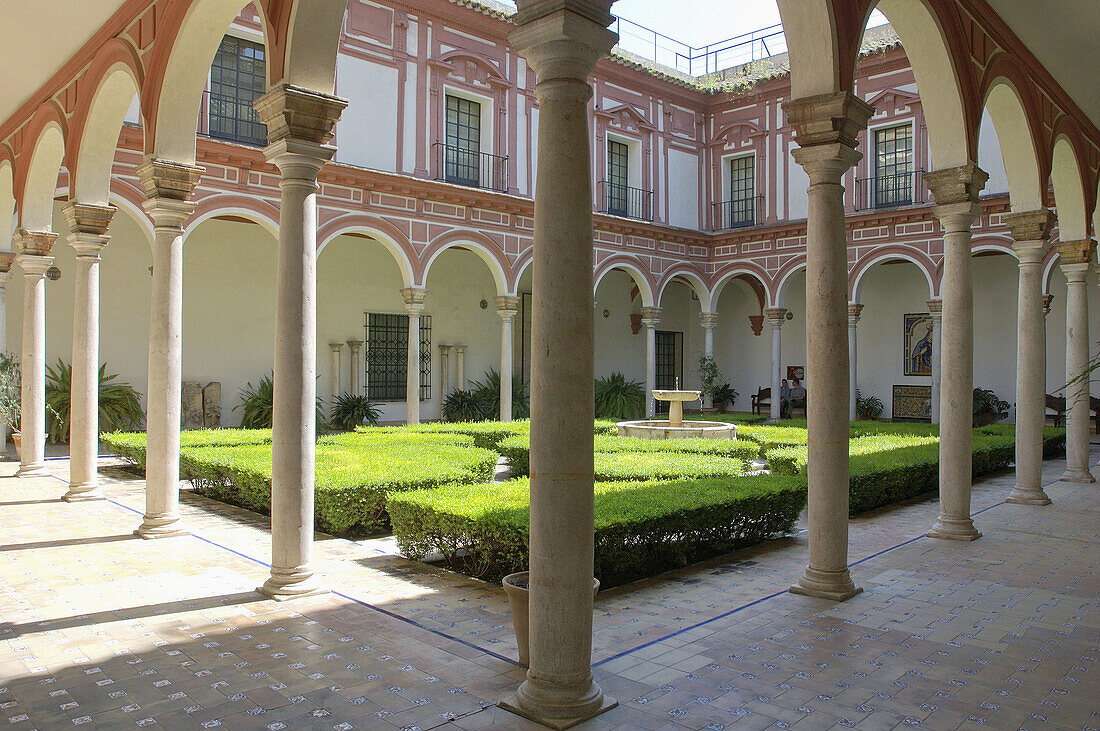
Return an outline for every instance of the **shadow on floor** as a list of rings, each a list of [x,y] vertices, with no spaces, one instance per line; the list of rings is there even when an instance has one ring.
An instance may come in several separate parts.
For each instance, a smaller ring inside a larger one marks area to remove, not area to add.
[[[90,537],[79,537],[47,541],[10,544],[0,544],[0,552],[5,552],[23,550],[33,550],[38,549],[108,543],[130,540],[139,540],[139,536],[132,534]]]

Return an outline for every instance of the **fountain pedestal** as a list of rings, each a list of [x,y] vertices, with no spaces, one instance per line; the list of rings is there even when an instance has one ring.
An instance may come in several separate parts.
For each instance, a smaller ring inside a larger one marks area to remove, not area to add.
[[[736,426],[725,422],[693,421],[684,422],[683,417],[683,402],[699,400],[700,391],[664,390],[655,390],[651,393],[656,400],[669,402],[669,420],[624,421],[617,424],[618,434],[622,436],[655,439],[698,438],[725,439],[736,439]]]

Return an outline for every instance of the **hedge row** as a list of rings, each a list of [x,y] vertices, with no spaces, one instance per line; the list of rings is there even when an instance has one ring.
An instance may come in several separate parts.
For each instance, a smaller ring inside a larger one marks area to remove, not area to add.
[[[595,575],[605,588],[653,575],[750,545],[792,529],[807,499],[802,478],[776,475],[733,478],[597,483],[595,490]],[[529,533],[529,480],[518,479],[507,482],[466,487],[453,486],[391,494],[388,505],[395,536],[404,555],[418,559],[437,552],[451,568],[492,580],[527,568]]]

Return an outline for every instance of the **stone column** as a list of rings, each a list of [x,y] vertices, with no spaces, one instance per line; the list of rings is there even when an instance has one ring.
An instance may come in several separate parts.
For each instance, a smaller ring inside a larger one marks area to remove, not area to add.
[[[464,391],[466,386],[465,367],[465,353],[467,345],[457,344],[454,346],[456,354],[456,388]]]
[[[926,304],[932,321],[932,352],[931,375],[931,423],[939,425],[940,417],[940,397],[941,363],[940,352],[941,348],[942,316],[942,299],[929,299]]]
[[[714,330],[718,321],[718,314],[715,312],[700,312],[700,320],[704,337],[704,355],[711,358],[714,358]],[[705,405],[709,406],[713,406],[713,402],[711,398],[704,393]]]
[[[267,160],[279,168],[281,196],[276,275],[271,505],[272,558],[270,576],[258,591],[280,601],[322,592],[313,570],[316,358],[316,247],[318,173],[336,152],[331,143],[333,128],[347,102],[337,97],[281,83],[256,100],[254,106],[268,130]]]
[[[20,417],[22,441],[21,464],[16,474],[20,477],[49,476],[44,460],[45,453],[45,273],[55,260],[51,253],[58,235],[49,231],[35,231],[19,230],[19,253],[15,260],[24,273],[24,303],[23,312]]]
[[[147,539],[186,535],[187,531],[181,526],[179,511],[179,459],[181,418],[183,225],[194,210],[191,196],[204,171],[201,167],[159,159],[149,159],[136,170],[147,194],[142,206],[154,221],[153,260],[150,315],[147,404],[146,490],[146,513],[136,534]]]
[[[977,197],[989,176],[971,162],[964,166],[934,171],[925,175],[925,180],[935,199],[933,211],[943,230],[944,253],[941,291],[942,295],[941,362],[947,367],[941,372],[940,393],[940,514],[929,533],[930,537],[968,541],[981,537],[970,516],[972,468],[973,380],[973,295],[971,273],[971,229],[981,212]]]
[[[605,28],[611,21],[610,0],[556,0],[550,3],[521,0],[510,41],[538,75],[535,92],[540,111],[534,226],[533,332],[530,541],[530,665],[526,680],[501,706],[555,728],[566,728],[616,705],[595,683],[591,670],[594,506],[593,491],[593,387],[594,367],[592,170],[588,104],[593,93],[587,79],[615,42],[615,35]]]
[[[781,413],[781,405],[780,392],[782,376],[781,372],[782,366],[782,341],[781,328],[785,321],[787,310],[783,308],[765,308],[764,313],[772,329],[771,378],[770,419],[774,421],[780,419]]]
[[[331,397],[334,403],[342,395],[341,386],[341,362],[344,343],[340,342],[330,342],[329,345],[331,353],[330,367],[331,379]]]
[[[8,347],[6,320],[7,316],[6,287],[11,279],[11,267],[15,262],[16,253],[8,250],[0,250],[0,353],[8,353]],[[5,454],[9,430],[6,421],[0,425],[0,455]]]
[[[848,306],[848,342],[849,364],[849,421],[855,421],[858,415],[857,410],[858,385],[857,372],[857,328],[864,305],[851,302]]]
[[[807,468],[808,502],[809,563],[791,592],[843,602],[862,590],[853,584],[848,568],[849,452],[849,361],[845,345],[848,320],[848,278],[843,175],[863,157],[855,150],[858,134],[865,129],[874,109],[850,93],[842,92],[788,101],[783,105],[800,146],[791,153],[808,174],[807,263],[806,290],[807,370],[812,380],[807,400],[809,446]]]
[[[1060,258],[1060,266],[1067,279],[1066,328],[1067,333],[1066,344],[1066,455],[1067,467],[1060,480],[1068,482],[1091,483],[1096,481],[1089,468],[1090,394],[1090,379],[1086,374],[1089,358],[1089,319],[1086,280],[1096,248],[1096,242],[1090,239],[1055,244]]]
[[[514,296],[501,296],[495,298],[497,309],[497,313],[501,320],[500,387],[500,420],[505,421],[511,421],[513,408],[512,400],[513,388],[513,364],[514,360],[513,345],[513,323],[519,309],[519,298]]]
[[[63,499],[70,502],[84,500],[106,499],[98,483],[97,464],[98,453],[99,369],[99,285],[100,250],[109,242],[108,228],[117,208],[113,206],[70,203],[63,209],[70,228],[69,243],[77,252],[70,399],[70,479],[69,490]]]
[[[420,344],[419,331],[420,315],[424,307],[424,302],[427,293],[427,289],[411,287],[400,290],[405,302],[405,307],[408,314],[406,419],[408,425],[420,423]]]
[[[449,356],[450,350],[455,346],[448,344],[439,344],[440,358],[440,367],[441,373],[440,384],[441,398],[445,398],[449,391]]]
[[[656,414],[655,400],[652,393],[656,386],[656,358],[655,329],[660,321],[661,309],[654,307],[642,307],[642,322],[645,328],[646,346],[645,381],[645,391],[646,405],[645,414],[646,418],[651,418]]]
[[[352,395],[361,395],[360,378],[362,374],[362,368],[361,353],[364,340],[353,339],[346,342],[349,347],[350,358],[349,391]]]
[[[1047,506],[1051,501],[1042,488],[1043,428],[1045,417],[1046,348],[1042,295],[1042,262],[1048,248],[1048,237],[1057,217],[1047,209],[1005,215],[1005,222],[1014,238],[1013,246],[1018,258],[1019,279],[1017,321],[1018,325],[1017,346],[1015,457],[1015,485],[1006,502]]]

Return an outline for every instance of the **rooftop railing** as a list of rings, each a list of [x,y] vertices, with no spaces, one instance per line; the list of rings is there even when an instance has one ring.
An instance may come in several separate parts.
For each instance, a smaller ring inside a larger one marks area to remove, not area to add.
[[[719,71],[786,52],[787,47],[781,24],[774,25],[700,47],[694,47],[634,22],[617,17],[611,28],[620,36],[618,45],[620,49],[689,75],[696,76]]]

